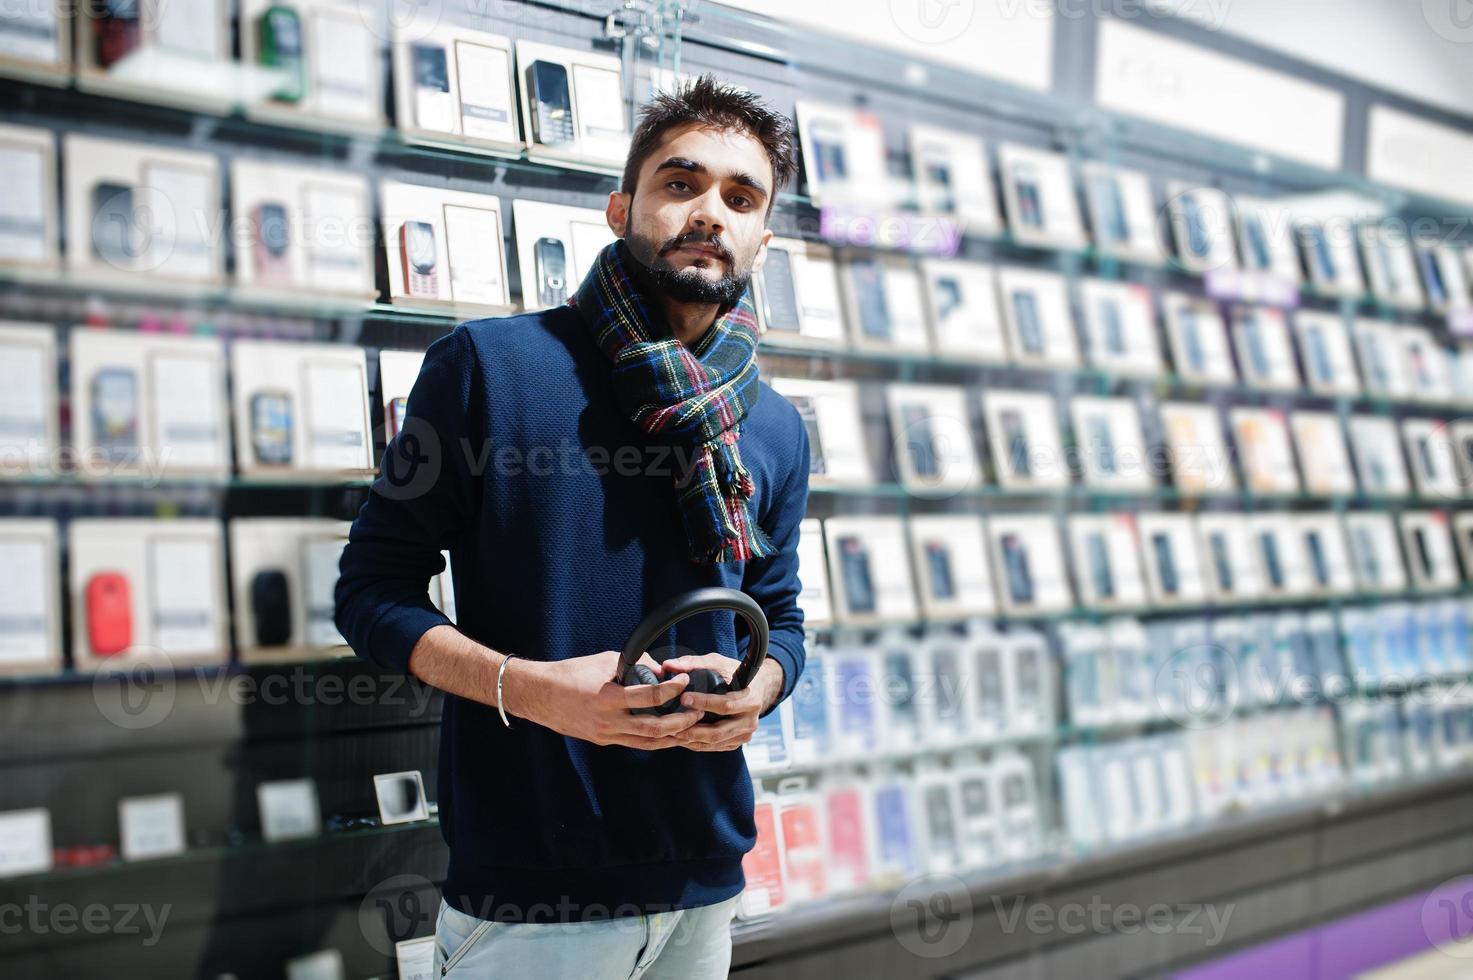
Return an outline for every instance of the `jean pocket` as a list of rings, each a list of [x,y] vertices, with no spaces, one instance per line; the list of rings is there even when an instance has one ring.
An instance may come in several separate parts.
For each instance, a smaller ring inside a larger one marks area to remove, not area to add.
[[[483,920],[458,911],[443,901],[436,927],[436,947],[441,961],[440,974],[445,976],[470,953],[476,945],[496,923],[490,920]]]

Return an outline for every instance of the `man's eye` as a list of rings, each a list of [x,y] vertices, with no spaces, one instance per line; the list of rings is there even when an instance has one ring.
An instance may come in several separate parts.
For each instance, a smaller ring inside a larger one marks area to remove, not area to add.
[[[667,183],[668,187],[674,190],[688,190],[689,186],[686,182],[678,180],[672,180]]]
[[[748,198],[740,196],[734,196],[730,201],[733,207],[743,208],[752,206]]]

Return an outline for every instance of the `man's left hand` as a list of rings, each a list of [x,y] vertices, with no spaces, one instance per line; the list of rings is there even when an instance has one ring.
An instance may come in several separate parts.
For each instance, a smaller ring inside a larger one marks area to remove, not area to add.
[[[671,742],[698,751],[727,751],[739,748],[751,739],[757,727],[759,715],[778,699],[784,682],[783,668],[776,660],[767,657],[745,690],[724,694],[705,694],[686,691],[680,699],[684,711],[709,712],[723,717],[711,724],[697,724],[665,738]],[[700,668],[713,669],[728,683],[740,661],[715,653],[672,658],[661,663],[661,679]]]

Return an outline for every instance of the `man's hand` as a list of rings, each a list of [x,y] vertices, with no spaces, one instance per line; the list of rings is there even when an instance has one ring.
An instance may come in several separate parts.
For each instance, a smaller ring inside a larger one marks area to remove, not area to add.
[[[656,684],[624,688],[613,681],[621,653],[613,650],[551,662],[514,659],[507,665],[503,689],[507,711],[563,734],[601,745],[617,745],[645,749],[669,748],[682,743],[672,739],[700,721],[700,711],[679,711],[663,716],[631,715],[631,709],[657,706],[683,693],[689,679],[678,673]],[[659,667],[646,653],[640,660],[660,675]]]
[[[682,695],[682,711],[677,716],[687,714],[699,720],[707,710],[724,717],[710,724],[698,724],[671,734],[665,741],[697,751],[727,751],[739,748],[751,739],[757,727],[759,715],[778,699],[783,686],[784,676],[781,664],[768,657],[745,690],[722,695],[689,692]],[[740,661],[715,653],[698,656],[684,656],[667,660],[661,666],[662,676],[674,678],[698,668],[713,669],[729,682]]]

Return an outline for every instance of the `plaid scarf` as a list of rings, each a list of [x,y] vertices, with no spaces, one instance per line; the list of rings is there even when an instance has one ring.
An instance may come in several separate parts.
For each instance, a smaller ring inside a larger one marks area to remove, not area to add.
[[[579,310],[598,345],[613,364],[613,386],[618,405],[644,433],[685,448],[693,466],[688,476],[676,475],[677,497],[693,563],[705,564],[761,558],[777,551],[749,508],[755,485],[738,452],[739,426],[757,395],[758,369],[754,354],[759,334],[753,309],[745,292],[735,307],[721,315],[693,349],[673,336],[654,337],[646,301],[635,286],[626,263],[635,262],[621,239],[604,248],[570,302]]]

